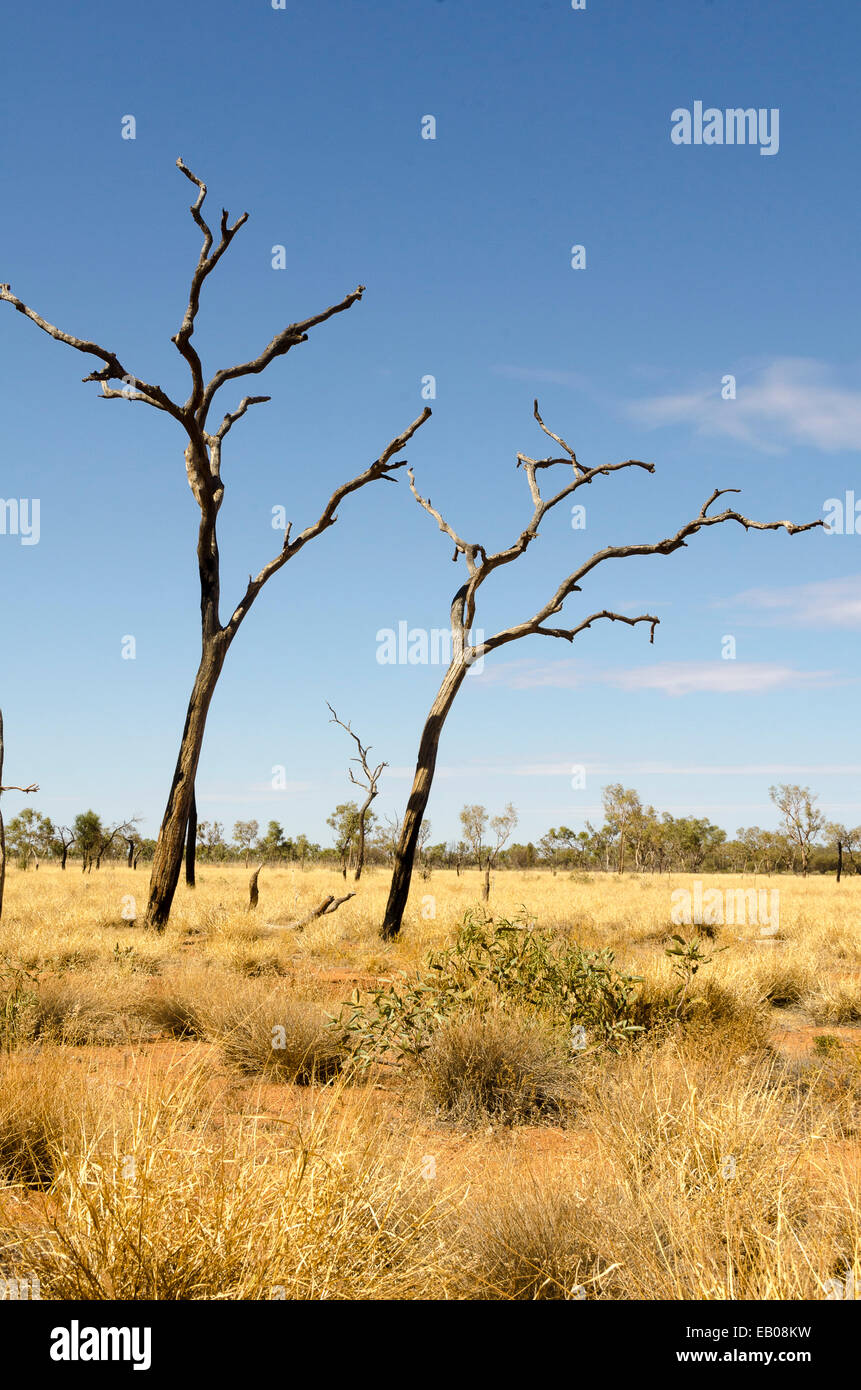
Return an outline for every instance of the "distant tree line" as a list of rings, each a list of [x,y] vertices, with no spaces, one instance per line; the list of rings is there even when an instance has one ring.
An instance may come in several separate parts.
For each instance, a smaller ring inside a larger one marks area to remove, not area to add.
[[[537,842],[509,843],[518,815],[511,803],[493,817],[482,804],[465,805],[460,813],[461,835],[455,840],[430,844],[431,822],[423,820],[418,840],[417,868],[425,879],[436,869],[477,869],[484,874],[483,896],[489,895],[491,869],[547,869],[553,874],[562,871],[661,873],[669,872],[804,873],[861,872],[861,828],[827,821],[810,789],[789,784],[770,788],[770,796],[781,816],[779,828],[739,827],[734,839],[706,817],[676,816],[643,804],[637,791],[616,783],[602,789],[603,823],[575,830],[564,825],[550,828]],[[377,817],[367,806],[348,801],[337,805],[327,820],[334,843],[324,847],[302,834],[288,836],[279,822],[270,819],[264,834],[257,819],[235,821],[230,839],[221,821],[199,821],[196,831],[199,860],[211,864],[259,861],[300,865],[329,864],[358,879],[364,866],[392,867],[402,832],[398,816]],[[137,816],[121,822],[105,822],[92,809],[78,814],[70,825],[58,825],[30,806],[11,820],[6,829],[7,853],[22,868],[36,868],[46,858],[65,869],[71,860],[85,873],[119,861],[133,868],[152,859],[156,841],[139,836]]]

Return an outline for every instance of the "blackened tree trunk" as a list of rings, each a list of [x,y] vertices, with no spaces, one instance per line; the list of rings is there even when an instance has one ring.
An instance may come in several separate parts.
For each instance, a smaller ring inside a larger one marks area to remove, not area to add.
[[[459,689],[469,669],[468,663],[460,652],[452,661],[429,712],[421,737],[413,783],[402,825],[400,838],[396,852],[392,880],[381,933],[385,939],[392,939],[399,933],[408,898],[419,834],[429,799],[443,726]]]
[[[357,840],[356,865],[353,881],[358,882],[361,877],[364,865],[366,833],[365,822],[368,810],[377,793],[373,791],[367,797],[359,811],[358,836]]]
[[[189,703],[178,756],[166,809],[161,825],[154,855],[145,925],[163,932],[168,920],[182,865],[190,812],[208,712],[229,644],[229,637],[225,631],[220,631],[204,639],[203,652]]]
[[[187,887],[194,888],[196,883],[196,860],[197,826],[198,822],[195,791],[192,787],[192,792],[186,838],[185,861],[185,879]]]

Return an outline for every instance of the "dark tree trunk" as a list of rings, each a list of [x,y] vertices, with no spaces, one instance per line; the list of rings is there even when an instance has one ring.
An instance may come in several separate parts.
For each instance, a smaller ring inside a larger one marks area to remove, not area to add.
[[[255,870],[250,877],[249,888],[249,904],[248,911],[256,909],[259,901],[259,894],[258,883],[259,875],[263,865],[261,864]]]
[[[365,822],[368,810],[377,793],[373,790],[366,799],[359,812],[358,839],[356,867],[353,881],[359,882],[364,866],[365,852]]]
[[[68,847],[64,845],[62,849],[61,858],[61,870],[65,871],[67,866]]]
[[[194,888],[196,883],[196,859],[197,827],[198,821],[196,805],[196,794],[193,786],[187,828],[185,854],[185,879],[187,887]]]
[[[488,901],[490,894],[490,873],[491,867],[489,859],[485,866],[485,871],[482,892],[482,901]]]
[[[223,631],[205,641],[201,660],[189,704],[173,780],[154,855],[145,925],[161,932],[167,924],[181,869],[192,799],[208,711],[230,642]]]
[[[842,842],[838,841],[837,848],[838,854],[836,880],[839,883],[841,879],[843,863],[843,849]]]
[[[399,933],[407,903],[420,830],[429,798],[436,762],[440,738],[446,717],[469,668],[464,662],[460,661],[449,668],[432,705],[422,733],[412,788],[402,824],[389,895],[382,928],[383,939],[392,939]]]

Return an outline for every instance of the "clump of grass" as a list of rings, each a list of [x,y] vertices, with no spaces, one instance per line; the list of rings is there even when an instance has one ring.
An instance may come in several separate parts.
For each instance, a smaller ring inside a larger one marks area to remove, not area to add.
[[[139,1040],[146,1031],[139,1012],[140,990],[131,977],[114,977],[109,984],[103,979],[87,979],[65,974],[58,977],[49,977],[41,982],[36,1002],[35,1038],[67,1045],[107,1045]]]
[[[546,1174],[505,1182],[471,1206],[457,1245],[459,1264],[458,1282],[460,1295],[470,1299],[518,1301],[565,1301],[592,1298],[607,1288],[611,1262],[599,1257],[599,1236],[589,1207],[575,1191]]]
[[[80,1078],[59,1064],[19,1055],[0,1058],[0,1182],[35,1189],[49,1188],[64,1164],[66,1151],[72,1146],[86,1102]]]
[[[322,1009],[310,1002],[287,998],[283,995],[270,995],[249,1010],[247,1002],[228,1009],[217,1027],[225,1062],[241,1074],[268,1080],[304,1085],[329,1082],[342,1072],[350,1054],[343,1032],[332,1025],[330,1018]]]
[[[820,1024],[849,1024],[861,1020],[861,979],[857,977],[832,977],[822,979],[804,995],[803,1004],[815,1023]]]
[[[417,1164],[404,1161],[401,1137],[354,1118],[349,1125],[323,1105],[305,1136],[280,1134],[269,1143],[248,1120],[225,1133],[212,1109],[200,1114],[201,1076],[190,1075],[175,1083],[158,1080],[111,1117],[113,1132],[91,1138],[86,1157],[65,1167],[55,1183],[56,1203],[46,1210],[41,1227],[10,1225],[0,1197],[0,1211],[30,1273],[39,1276],[43,1298],[66,1300],[301,1300],[425,1298],[439,1288],[439,1251],[450,1204],[423,1181]]]
[[[764,998],[775,1008],[782,1008],[797,1004],[811,987],[812,973],[810,965],[791,957],[787,959],[775,958],[767,960],[756,973],[755,978]]]
[[[178,984],[165,983],[159,990],[147,996],[142,1005],[142,1013],[161,1033],[180,1039],[200,1039],[205,1037],[207,1032],[204,1016],[204,1010],[199,996],[195,997],[194,992]]]
[[[493,1121],[509,1125],[563,1116],[572,1101],[571,1064],[564,1054],[557,1035],[531,1020],[515,1015],[497,1013],[477,1015],[447,1024],[436,1035],[421,1059],[420,1069],[426,1100],[439,1112],[459,1122]]]
[[[665,962],[645,971],[641,990],[633,1002],[631,1018],[643,1031],[643,1036],[664,1036],[674,1032],[682,1035],[694,1032],[704,1038],[713,1033],[729,1051],[759,1051],[767,1048],[770,1040],[770,1026],[767,1006],[758,989],[748,980],[699,974],[685,993],[680,990],[678,978],[670,974]]]

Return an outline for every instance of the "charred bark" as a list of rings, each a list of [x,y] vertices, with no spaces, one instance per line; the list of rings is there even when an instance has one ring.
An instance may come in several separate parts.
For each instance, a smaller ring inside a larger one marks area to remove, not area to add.
[[[461,655],[449,668],[429,712],[421,737],[413,783],[402,825],[400,838],[396,853],[390,890],[381,931],[384,939],[392,939],[399,933],[408,899],[418,839],[430,794],[436,763],[440,739],[446,718],[469,668]]]
[[[196,884],[196,861],[197,827],[198,822],[195,790],[193,786],[187,827],[185,857],[185,879],[187,887],[194,888]]]

